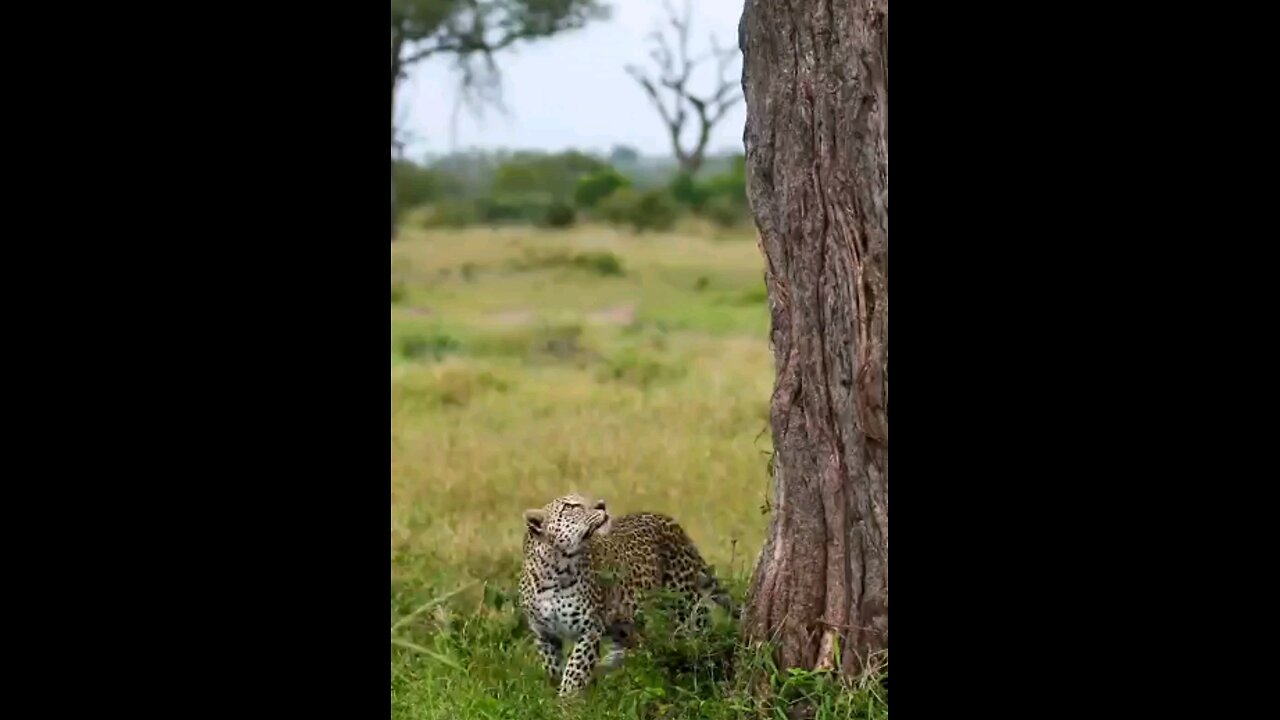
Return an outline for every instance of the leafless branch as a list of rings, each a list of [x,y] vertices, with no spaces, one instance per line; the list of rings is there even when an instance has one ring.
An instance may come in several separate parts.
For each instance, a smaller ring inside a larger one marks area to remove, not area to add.
[[[476,67],[468,57],[458,57],[459,82],[454,106],[451,113],[449,132],[451,149],[457,149],[458,123],[461,111],[465,108],[471,111],[472,117],[478,121],[482,120],[482,109],[487,106],[495,109],[501,114],[506,114],[507,110],[502,101],[502,78],[491,55],[484,55],[482,67]]]
[[[690,0],[685,0],[682,14],[677,13],[670,0],[663,0],[667,15],[665,23],[670,28],[670,37],[661,29],[655,30],[650,37],[654,44],[650,56],[657,68],[657,75],[652,77],[635,65],[626,66],[626,71],[637,81],[659,113],[670,134],[675,154],[685,172],[694,173],[701,167],[712,129],[741,98],[738,81],[729,77],[729,71],[738,55],[738,49],[720,47],[713,34],[710,39],[711,51],[691,58],[689,47],[692,7]],[[707,60],[714,60],[716,64],[716,85],[710,94],[695,93],[689,86],[695,68]],[[682,134],[691,112],[697,119],[697,138],[691,146],[686,147]],[[670,96],[670,101],[664,101],[663,94]]]

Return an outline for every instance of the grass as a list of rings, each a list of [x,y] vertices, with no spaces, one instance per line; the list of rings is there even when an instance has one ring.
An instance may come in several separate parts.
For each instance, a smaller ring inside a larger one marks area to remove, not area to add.
[[[392,703],[393,718],[714,718],[770,716],[798,697],[813,697],[822,717],[888,717],[876,689],[840,693],[821,675],[779,676],[761,659],[737,648],[736,629],[724,618],[710,634],[692,640],[651,642],[577,700],[562,705],[545,679],[515,604],[524,511],[572,490],[605,498],[616,513],[651,509],[676,516],[739,599],[767,527],[768,400],[772,387],[772,358],[767,344],[768,312],[762,284],[762,259],[751,235],[631,234],[592,226],[565,230],[404,231],[392,248],[392,475],[391,479]],[[757,708],[743,688],[761,677],[779,693],[776,707]]]

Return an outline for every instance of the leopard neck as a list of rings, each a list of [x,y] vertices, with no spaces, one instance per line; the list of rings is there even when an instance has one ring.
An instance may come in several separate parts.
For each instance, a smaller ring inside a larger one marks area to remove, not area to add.
[[[585,544],[578,553],[569,554],[543,543],[532,542],[526,537],[526,554],[538,561],[530,564],[531,571],[540,586],[549,586],[568,587],[580,579],[589,564],[590,543]]]

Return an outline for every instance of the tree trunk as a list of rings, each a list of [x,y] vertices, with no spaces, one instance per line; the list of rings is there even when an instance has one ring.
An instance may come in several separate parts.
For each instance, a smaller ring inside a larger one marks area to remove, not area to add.
[[[681,172],[691,177],[696,177],[698,173],[701,169],[705,161],[704,153],[700,151],[695,151],[688,153],[680,153],[677,158]]]
[[[888,0],[848,0],[844,2],[747,0],[739,29],[747,119],[744,135],[749,197],[765,259],[776,373],[770,416],[774,444],[772,522],[753,576],[743,630],[749,640],[774,642],[780,668],[837,669],[848,676],[877,667],[888,644],[888,480],[887,240],[888,232],[887,83]]]

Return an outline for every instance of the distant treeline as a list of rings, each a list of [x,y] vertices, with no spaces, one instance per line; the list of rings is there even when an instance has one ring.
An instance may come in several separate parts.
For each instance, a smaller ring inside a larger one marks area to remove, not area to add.
[[[530,224],[565,228],[583,217],[631,227],[638,231],[670,229],[681,214],[698,214],[725,228],[747,222],[744,161],[741,155],[710,156],[696,177],[681,172],[675,160],[647,158],[621,147],[606,157],[579,152],[466,152],[428,159],[420,163],[404,160],[394,164],[393,185],[398,220],[433,227],[463,227],[471,225]]]

